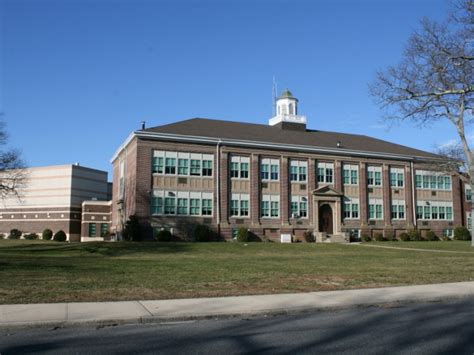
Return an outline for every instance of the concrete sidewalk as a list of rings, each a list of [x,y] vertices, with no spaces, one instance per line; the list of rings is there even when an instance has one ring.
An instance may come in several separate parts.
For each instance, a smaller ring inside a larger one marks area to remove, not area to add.
[[[437,301],[470,296],[474,298],[474,282],[454,283],[395,287],[382,288],[302,293],[212,298],[202,298],[147,301],[73,303],[6,305],[0,305],[0,327],[35,325],[61,325],[87,323],[148,322],[194,319],[219,316],[232,316],[294,312],[301,311],[344,308],[392,303],[403,303],[421,301]]]

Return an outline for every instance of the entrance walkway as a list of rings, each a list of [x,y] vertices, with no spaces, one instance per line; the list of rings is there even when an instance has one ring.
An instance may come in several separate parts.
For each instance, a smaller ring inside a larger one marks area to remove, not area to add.
[[[364,247],[380,248],[387,249],[392,249],[410,251],[432,252],[445,253],[449,253],[468,254],[472,254],[474,257],[474,252],[459,251],[439,250],[431,249],[411,248],[394,247],[390,246],[386,246],[370,244],[356,243],[348,243],[348,245],[358,245]]]

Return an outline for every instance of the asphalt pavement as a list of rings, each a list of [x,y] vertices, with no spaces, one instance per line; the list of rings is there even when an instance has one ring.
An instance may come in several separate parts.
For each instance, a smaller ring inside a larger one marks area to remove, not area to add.
[[[132,325],[128,324],[104,326],[92,325],[56,326],[52,327],[0,329],[0,351],[1,355],[38,353],[45,354],[177,354],[234,354],[247,353],[280,354],[286,353],[307,354],[474,354],[474,297],[448,301],[370,306],[339,310],[312,311],[298,314],[210,319]]]

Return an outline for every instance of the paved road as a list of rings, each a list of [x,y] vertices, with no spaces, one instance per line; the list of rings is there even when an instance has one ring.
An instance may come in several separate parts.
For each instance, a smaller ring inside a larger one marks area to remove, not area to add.
[[[448,302],[362,308],[265,317],[203,320],[191,322],[133,325],[121,325],[105,327],[83,326],[56,329],[52,328],[0,330],[0,354],[61,353],[112,353],[116,354],[145,353],[159,353],[226,354],[259,352],[268,354],[291,353],[385,354],[389,353],[444,354],[474,354],[474,298]]]

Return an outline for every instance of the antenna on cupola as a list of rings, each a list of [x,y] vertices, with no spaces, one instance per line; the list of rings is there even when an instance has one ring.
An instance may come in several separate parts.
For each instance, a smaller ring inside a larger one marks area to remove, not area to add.
[[[275,76],[273,76],[272,94],[272,98],[273,116],[277,115],[276,114],[276,109],[277,91],[277,86],[275,78]]]

